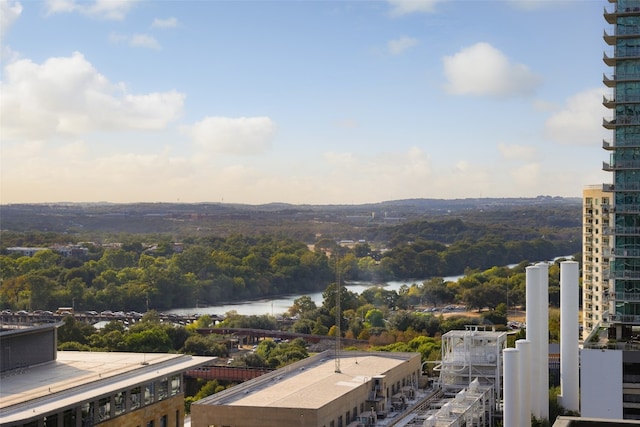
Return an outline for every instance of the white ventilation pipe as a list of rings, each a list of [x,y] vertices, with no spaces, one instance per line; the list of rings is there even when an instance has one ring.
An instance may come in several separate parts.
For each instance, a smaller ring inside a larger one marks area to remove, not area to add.
[[[540,381],[540,414],[539,418],[542,420],[549,418],[549,326],[549,293],[548,288],[549,264],[542,262],[536,264],[540,269],[540,285],[539,289],[541,301],[540,308],[541,312],[540,347],[539,345],[540,359],[539,371]]]
[[[526,267],[526,338],[531,344],[532,349],[531,353],[530,376],[531,409],[534,416],[540,418],[542,405],[540,397],[541,393],[540,391],[542,382],[540,376],[540,364],[541,366],[539,346],[541,346],[542,326],[545,319],[541,317],[541,302],[540,281],[541,269],[537,266]]]
[[[503,351],[503,358],[504,396],[503,401],[504,405],[503,418],[503,423],[504,427],[517,427],[521,426],[520,421],[519,396],[520,390],[518,378],[520,357],[520,351],[514,348],[508,348]]]
[[[515,342],[516,348],[520,352],[519,356],[519,384],[522,386],[519,388],[520,394],[519,398],[520,424],[522,426],[526,426],[531,424],[531,388],[525,385],[531,384],[531,344],[529,340],[520,339]]]
[[[560,263],[560,304],[561,308],[560,317],[560,375],[561,395],[559,396],[560,404],[567,410],[579,412],[579,311],[578,307],[579,297],[579,274],[578,261],[565,261]]]

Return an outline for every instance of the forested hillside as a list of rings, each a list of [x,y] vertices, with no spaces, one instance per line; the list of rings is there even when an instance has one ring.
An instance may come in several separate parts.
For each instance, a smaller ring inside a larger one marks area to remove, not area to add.
[[[397,279],[426,279],[526,261],[537,261],[580,251],[580,204],[563,202],[507,206],[489,206],[485,203],[480,208],[441,212],[427,210],[420,216],[414,202],[405,212],[407,217],[382,217],[359,215],[344,207],[323,207],[321,211],[308,210],[303,214],[282,213],[282,209],[268,209],[243,217],[240,210],[231,209],[223,222],[230,227],[219,232],[216,227],[200,227],[216,224],[210,217],[200,218],[184,206],[187,217],[159,215],[155,206],[151,212],[121,205],[116,209],[138,212],[123,217],[145,224],[147,230],[154,224],[175,223],[182,226],[168,232],[162,226],[150,233],[125,233],[110,222],[115,217],[124,223],[123,218],[108,211],[100,215],[73,208],[40,207],[34,212],[20,206],[22,217],[5,223],[3,208],[0,261],[0,305],[12,309],[48,309],[73,304],[79,309],[158,310],[234,300],[322,290],[335,279],[337,266],[343,279],[378,281]],[[55,245],[77,244],[88,249],[83,256],[62,256]],[[13,247],[49,247],[30,258],[13,251]],[[14,229],[19,222],[25,223],[24,230]],[[103,226],[87,227],[99,221]],[[362,211],[372,207],[353,207]],[[27,218],[35,219],[26,226]],[[105,216],[101,223],[96,216]]]

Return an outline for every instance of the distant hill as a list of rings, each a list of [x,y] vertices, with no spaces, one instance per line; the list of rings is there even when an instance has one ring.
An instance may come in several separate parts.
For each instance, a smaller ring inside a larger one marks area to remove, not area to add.
[[[355,205],[297,205],[282,203],[273,203],[258,205],[215,203],[134,203],[130,204],[92,203],[0,204],[0,226],[3,231],[23,232],[34,231],[78,234],[113,233],[168,233],[176,235],[203,234],[228,235],[233,233],[252,234],[275,233],[305,240],[313,240],[312,235],[325,234],[349,235],[350,231],[358,228],[395,225],[412,221],[432,218],[453,217],[484,223],[494,223],[500,221],[532,221],[564,227],[580,226],[581,216],[581,199],[544,196],[533,198],[410,199]]]

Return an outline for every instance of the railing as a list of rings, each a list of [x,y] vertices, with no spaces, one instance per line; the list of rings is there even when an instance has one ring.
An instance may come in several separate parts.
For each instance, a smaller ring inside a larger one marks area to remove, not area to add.
[[[637,28],[633,27],[624,26],[616,27],[614,26],[611,33],[607,32],[607,30],[603,30],[603,37],[606,38],[614,37],[618,36],[635,35],[639,34]],[[605,9],[605,13],[607,13],[606,11]]]
[[[624,138],[624,137],[619,140],[609,140],[603,139],[603,148],[618,147],[640,147],[640,138],[634,137],[636,138]]]
[[[631,125],[640,124],[640,116],[632,115],[627,116],[625,115],[618,115],[614,117],[603,118],[603,126],[608,125],[606,126],[617,125]]]
[[[640,74],[626,73],[607,75],[603,73],[603,81],[605,84],[609,82],[640,81]],[[633,94],[628,94],[617,96],[615,94],[611,94],[607,96],[603,95],[603,103],[618,102],[636,102],[640,101],[640,96]]]
[[[618,205],[611,211],[619,214],[623,214],[636,213],[640,212],[640,205]]]
[[[615,186],[615,190],[618,191],[640,191],[640,183],[636,182],[629,182],[625,183],[616,183]]]
[[[636,234],[640,235],[640,227],[631,227],[617,226],[612,227],[603,227],[603,234],[612,235],[636,235]]]
[[[608,192],[619,191],[617,192],[630,191],[640,191],[640,183],[621,183],[619,184],[603,184],[602,191]],[[628,212],[632,211],[626,211],[620,210],[623,206],[616,206],[616,213]]]
[[[618,300],[631,301],[635,302],[640,301],[640,293],[636,292],[616,292],[612,294],[610,294],[610,300]]]
[[[614,93],[607,95],[602,95],[602,102],[606,104],[613,102],[640,102],[640,94],[626,94],[618,96]]]
[[[620,169],[640,169],[640,160],[614,160],[610,162],[603,162],[602,168],[605,170]]]
[[[640,255],[640,249],[629,249],[613,248],[610,250],[612,255],[620,257],[639,257]]]
[[[622,14],[627,13],[640,12],[640,2],[636,3],[637,2],[627,2],[625,7],[620,7],[616,4],[612,7],[612,10],[608,10],[608,9],[605,5],[604,9],[604,13],[609,15],[612,14]]]
[[[603,270],[603,275],[604,277],[608,277],[610,279],[640,279],[640,272],[636,271],[624,270],[611,270],[608,272],[608,276],[605,276]]]
[[[604,58],[607,59],[618,59],[636,57],[640,56],[640,48],[636,47],[618,47],[618,48],[608,51],[603,52]]]
[[[613,313],[614,314],[610,313],[609,318],[611,322],[633,323],[635,324],[636,323],[640,324],[640,315],[629,315]]]

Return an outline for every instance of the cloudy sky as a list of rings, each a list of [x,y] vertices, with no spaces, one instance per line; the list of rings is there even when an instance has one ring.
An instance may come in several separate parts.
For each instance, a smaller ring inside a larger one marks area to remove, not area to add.
[[[602,17],[603,7],[612,7],[606,0],[534,0],[238,1],[0,0],[0,43],[2,66],[0,78],[0,203],[81,201],[139,202],[198,202],[326,204],[353,204],[411,198],[534,197],[540,195],[579,197],[584,186],[611,180],[600,168],[608,158],[601,141],[611,136],[600,125],[611,113],[602,106],[602,75],[613,73],[602,63],[602,52],[611,50],[602,39],[603,30],[611,30]]]

